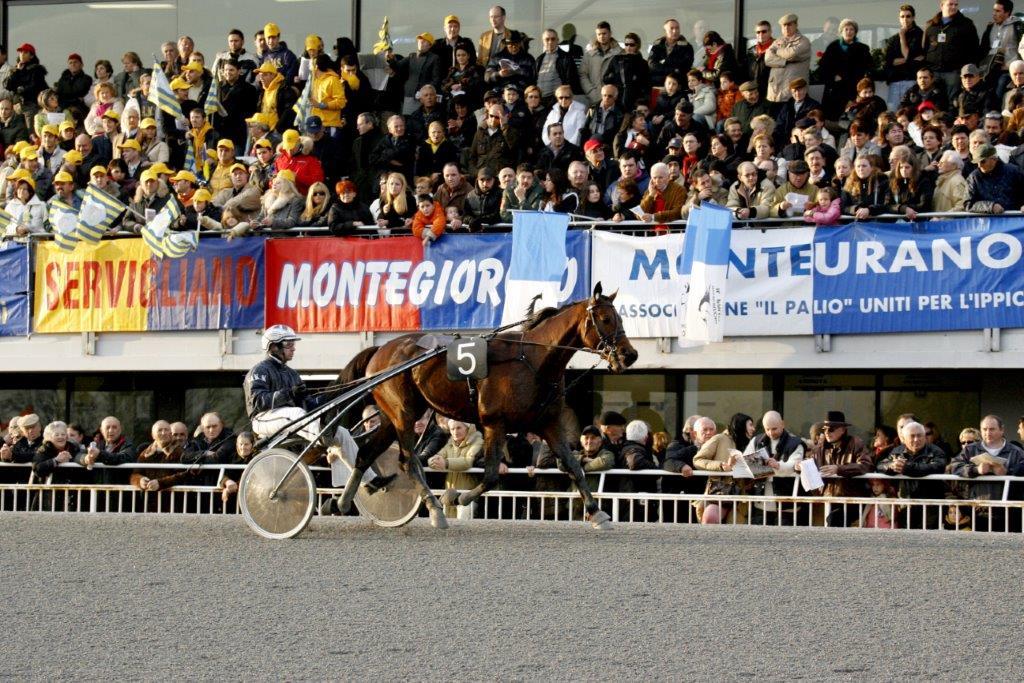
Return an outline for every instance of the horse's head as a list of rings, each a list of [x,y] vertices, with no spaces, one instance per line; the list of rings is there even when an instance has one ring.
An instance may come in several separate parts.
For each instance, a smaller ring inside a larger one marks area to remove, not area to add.
[[[586,346],[599,352],[608,363],[611,370],[616,373],[622,372],[636,361],[638,356],[623,328],[622,320],[613,303],[617,292],[607,296],[603,295],[600,281],[595,287],[591,298],[587,301],[586,316],[582,324],[581,339]]]

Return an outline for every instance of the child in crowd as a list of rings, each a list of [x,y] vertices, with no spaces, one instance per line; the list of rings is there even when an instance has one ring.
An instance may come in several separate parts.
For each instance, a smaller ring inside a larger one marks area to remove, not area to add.
[[[637,220],[632,209],[640,204],[640,193],[637,183],[631,179],[621,179],[616,184],[616,200],[613,204],[611,210],[613,215],[621,215],[623,220]]]
[[[445,221],[446,215],[439,202],[435,201],[432,195],[426,193],[422,193],[417,196],[417,210],[412,223],[413,236],[422,239],[424,247],[442,236],[445,229]]]
[[[814,223],[820,227],[833,226],[838,224],[841,211],[841,201],[838,197],[834,188],[830,186],[823,186],[817,190],[816,199],[816,206],[808,209],[804,212],[804,221],[810,223]]]
[[[449,225],[458,225],[464,230],[468,230],[468,226],[464,226],[461,214],[458,207],[454,205],[449,205],[444,211],[446,220]]]
[[[899,506],[892,504],[874,504],[865,506],[860,524],[861,528],[885,529],[898,528],[898,520]],[[879,479],[870,480],[871,497],[879,499],[896,499],[896,490],[892,483]]]
[[[846,182],[852,172],[852,162],[847,156],[839,156],[834,164],[835,173],[831,181],[832,187],[836,190],[837,196],[841,196],[842,189]]]
[[[416,195],[429,194],[432,192],[431,184],[431,180],[429,176],[417,176],[414,181],[414,190]]]
[[[720,129],[726,119],[730,118],[734,106],[740,96],[737,83],[735,83],[733,74],[727,71],[720,73],[719,78],[720,87],[717,96],[717,115]]]

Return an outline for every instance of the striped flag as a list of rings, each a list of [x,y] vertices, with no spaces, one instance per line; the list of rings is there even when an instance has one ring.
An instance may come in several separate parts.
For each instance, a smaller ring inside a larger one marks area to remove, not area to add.
[[[312,100],[312,89],[314,78],[314,74],[310,73],[300,97],[292,109],[297,113],[296,124],[297,128],[305,133],[305,121],[311,114],[312,108],[311,104]]]
[[[92,244],[98,243],[106,231],[110,229],[118,217],[127,210],[127,206],[114,197],[94,185],[90,184],[86,188],[75,229],[75,236],[79,239]]]
[[[9,234],[14,235],[14,229],[18,222],[11,214],[2,208],[0,208],[0,240]]]
[[[158,258],[163,258],[165,254],[163,245],[165,236],[170,232],[170,225],[176,221],[182,214],[182,208],[176,197],[171,196],[154,218],[143,226],[141,233],[144,242]]]
[[[185,232],[170,232],[166,234],[164,238],[163,249],[166,256],[170,258],[179,258],[192,251],[196,250],[198,246],[198,231],[189,231]]]
[[[158,63],[154,63],[152,71],[151,83],[148,98],[150,102],[175,119],[184,118],[179,101],[170,87],[170,83]]]
[[[201,178],[201,176],[195,152],[195,139],[186,139],[186,153],[182,169],[190,172],[197,176],[197,178]]]
[[[56,196],[51,200],[48,212],[50,226],[55,242],[60,249],[70,252],[76,248],[80,240],[76,233],[77,213],[74,207]]]
[[[216,60],[213,66],[213,77],[206,97],[204,101],[204,111],[208,116],[216,114],[224,116],[226,112],[219,100],[219,90],[220,86],[219,79],[219,68],[220,60]]]

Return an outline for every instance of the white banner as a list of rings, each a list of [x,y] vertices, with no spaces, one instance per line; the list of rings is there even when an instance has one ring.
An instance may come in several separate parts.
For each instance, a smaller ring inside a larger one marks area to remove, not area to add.
[[[812,335],[812,284],[811,265],[814,228],[733,231],[725,303],[725,336]],[[617,305],[628,336],[640,338],[677,337],[680,327],[678,318],[684,294],[681,290],[678,267],[684,236],[678,233],[652,237],[632,237],[594,230],[593,237],[591,282],[602,282],[605,292],[618,290]]]

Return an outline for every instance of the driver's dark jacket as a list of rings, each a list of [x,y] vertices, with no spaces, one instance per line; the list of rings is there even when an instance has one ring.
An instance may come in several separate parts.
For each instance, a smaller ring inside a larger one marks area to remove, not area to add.
[[[297,407],[289,391],[303,381],[297,372],[273,356],[269,356],[253,367],[246,375],[243,386],[245,397],[247,415],[251,419],[258,414],[272,409],[284,407]]]

